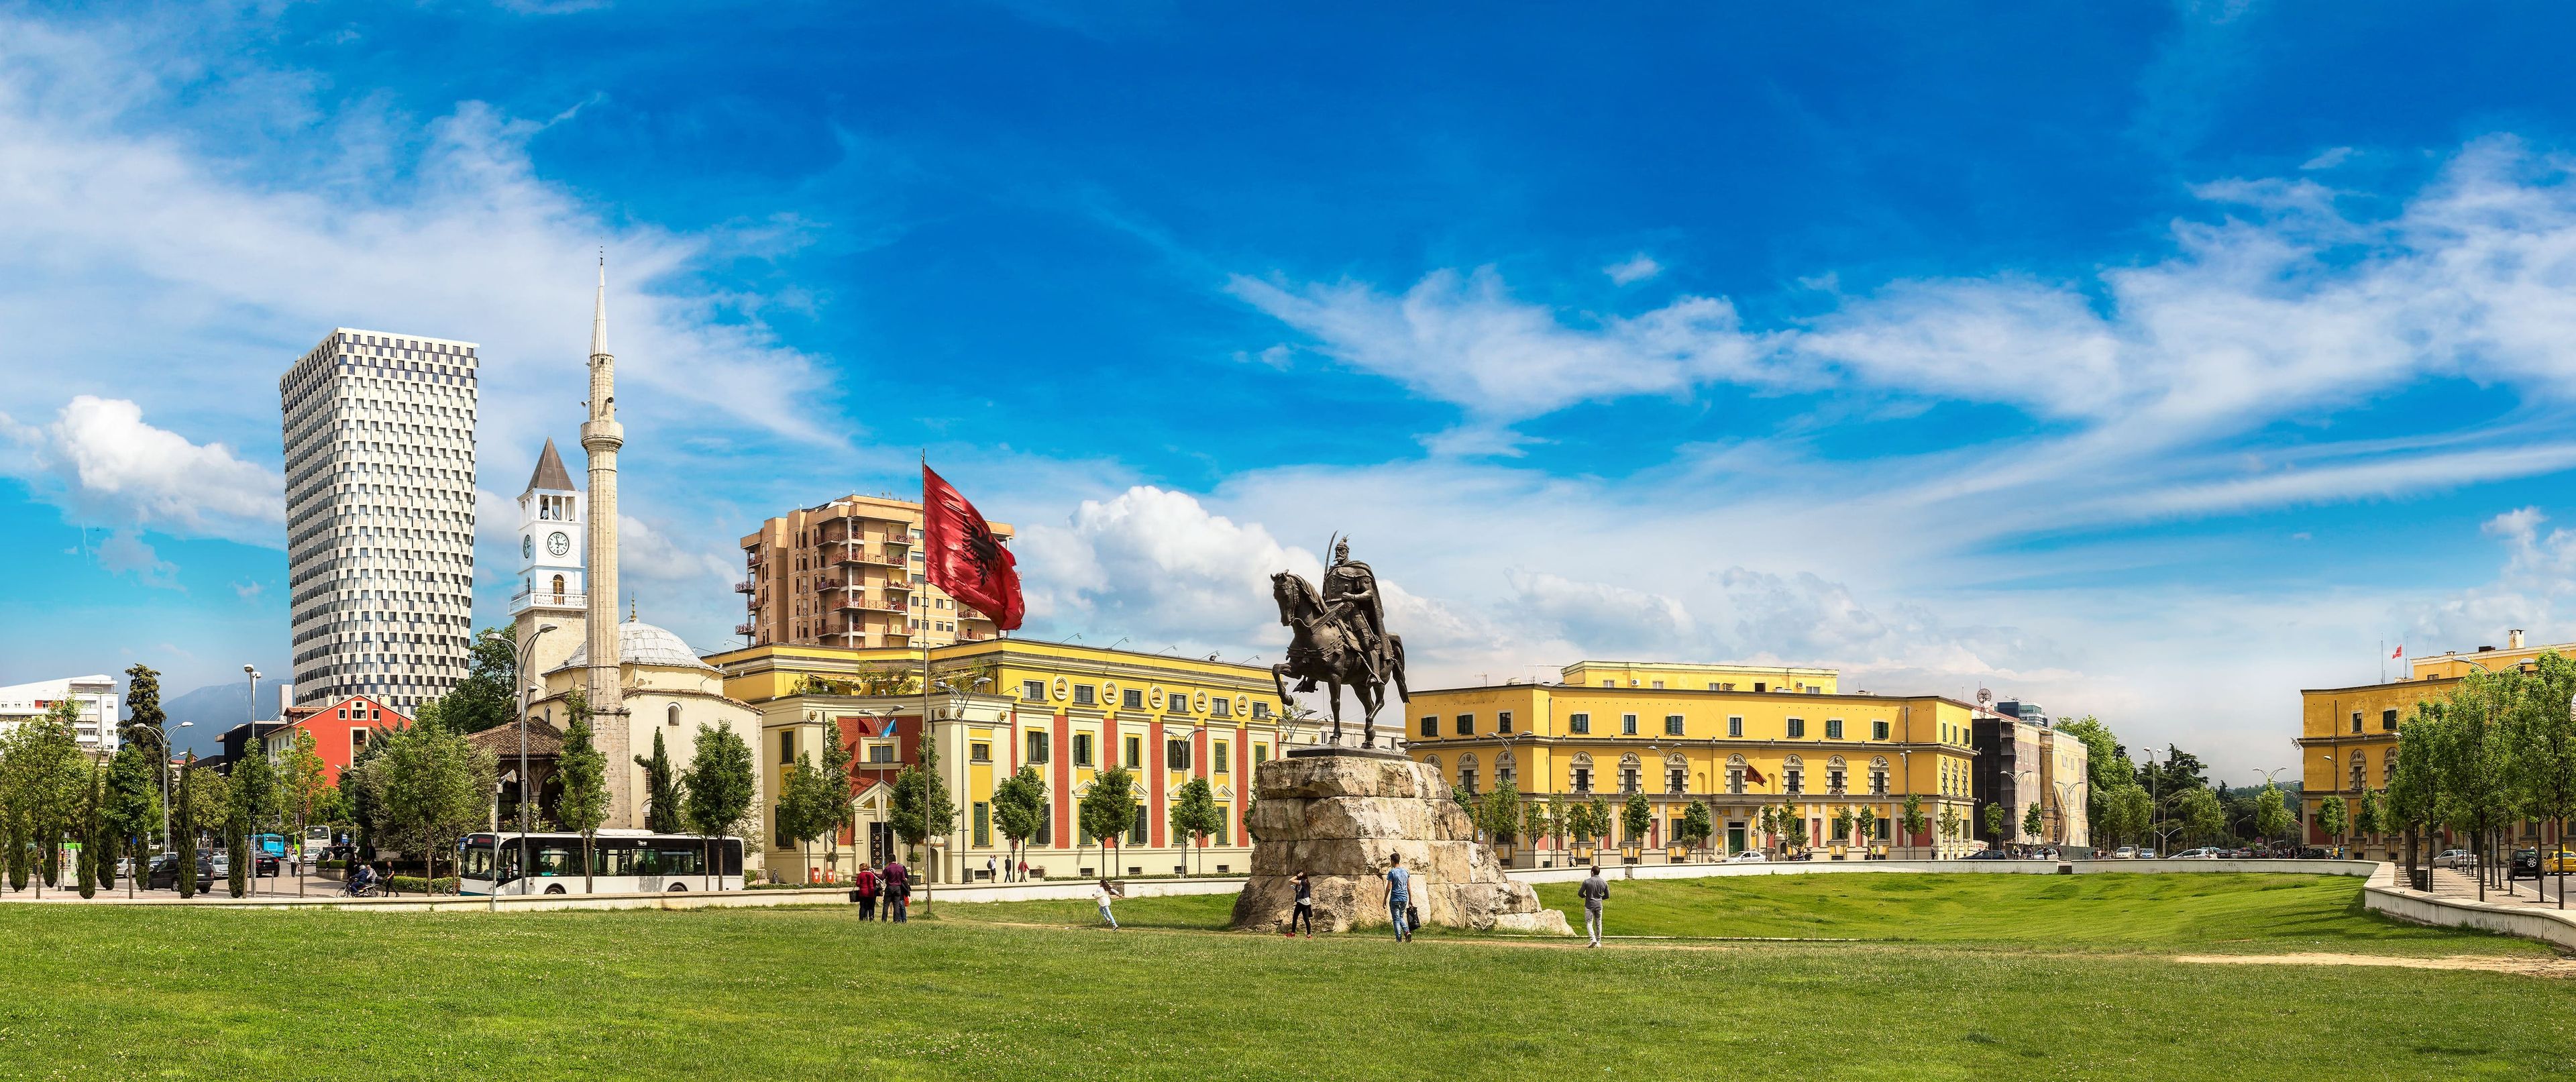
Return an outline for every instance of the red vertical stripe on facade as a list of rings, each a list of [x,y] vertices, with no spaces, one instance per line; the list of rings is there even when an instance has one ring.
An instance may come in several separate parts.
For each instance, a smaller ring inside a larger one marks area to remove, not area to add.
[[[1060,712],[1053,715],[1051,755],[1054,767],[1054,781],[1051,796],[1054,848],[1069,849],[1072,845],[1073,833],[1070,811],[1073,800],[1071,750],[1068,716]]]

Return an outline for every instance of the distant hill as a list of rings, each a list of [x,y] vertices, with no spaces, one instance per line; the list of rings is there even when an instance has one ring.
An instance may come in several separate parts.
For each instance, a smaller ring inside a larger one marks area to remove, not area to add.
[[[165,698],[163,703],[174,751],[182,755],[193,750],[201,757],[221,752],[220,737],[223,732],[250,719],[246,711],[247,698],[250,693],[247,679],[198,688],[176,697]],[[278,716],[274,682],[263,680],[260,686],[260,709],[257,720],[275,720]],[[193,728],[177,728],[181,722],[194,722]]]

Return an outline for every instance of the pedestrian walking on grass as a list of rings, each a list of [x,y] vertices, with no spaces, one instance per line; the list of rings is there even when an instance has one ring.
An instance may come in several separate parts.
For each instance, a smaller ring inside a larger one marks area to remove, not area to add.
[[[1401,854],[1395,854],[1390,859],[1390,865],[1385,875],[1389,890],[1388,903],[1390,918],[1396,937],[1401,942],[1409,941],[1412,936],[1412,931],[1407,922],[1408,910],[1410,906],[1409,891],[1410,873],[1403,867]]]
[[[887,901],[892,910],[891,920],[896,923],[908,923],[908,902],[911,892],[910,869],[898,859],[887,864],[885,872],[887,883]]]
[[[1115,896],[1108,879],[1101,879],[1097,883],[1091,895],[1096,904],[1101,918],[1113,931],[1119,928],[1112,911],[1112,900]]]
[[[1285,935],[1291,938],[1295,937],[1300,921],[1304,924],[1306,937],[1311,939],[1313,935],[1313,909],[1312,888],[1307,873],[1300,871],[1293,877],[1294,897],[1290,919]]]
[[[855,891],[859,904],[859,919],[866,921],[875,917],[880,886],[877,874],[869,865],[861,864],[855,878]]]
[[[1584,905],[1589,947],[1596,948],[1600,945],[1603,905],[1609,892],[1606,881],[1602,876],[1599,866],[1595,863],[1590,869],[1589,877],[1580,884],[1578,895]]]
[[[1030,867],[1024,857],[1018,863],[1018,881],[1024,883],[1030,881]]]

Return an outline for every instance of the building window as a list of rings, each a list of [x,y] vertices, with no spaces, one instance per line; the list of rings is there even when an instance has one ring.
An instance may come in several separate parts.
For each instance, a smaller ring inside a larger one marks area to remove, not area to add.
[[[1252,755],[1252,763],[1257,766],[1267,762],[1269,753],[1268,745],[1257,743],[1254,747]]]
[[[1462,792],[1471,796],[1476,793],[1477,779],[1477,769],[1471,765],[1462,765],[1459,771],[1459,787]]]
[[[1075,706],[1091,706],[1096,705],[1095,689],[1091,685],[1085,684],[1078,684],[1073,687],[1072,701]]]
[[[666,709],[666,725],[674,727],[679,726],[681,722],[681,713],[680,706],[676,703],[668,705]]]
[[[1073,734],[1073,744],[1074,762],[1076,766],[1090,767],[1094,765],[1093,734],[1085,733]]]
[[[1187,739],[1166,739],[1166,769],[1177,772],[1188,772],[1192,767],[1191,742]]]
[[[985,802],[976,802],[973,806],[972,835],[974,846],[983,847],[991,845],[991,806]]]
[[[780,732],[780,764],[793,764],[795,760],[795,734],[793,730],[788,730]]]
[[[1035,680],[1023,680],[1022,699],[1029,701],[1043,701],[1047,698],[1046,686],[1043,681]]]
[[[1667,786],[1666,793],[1671,794],[1681,794],[1686,792],[1686,783],[1685,768],[1679,767],[1667,767]]]
[[[2351,732],[2356,734],[2363,731],[2363,713],[2359,711],[2354,711],[2351,715]]]
[[[1455,734],[1461,736],[1473,735],[1473,714],[1462,714],[1455,717]]]
[[[1637,767],[1622,765],[1620,772],[1620,792],[1631,794],[1639,792],[1639,771]]]
[[[1825,723],[1825,734],[1827,739],[1838,740],[1843,739],[1844,734],[1843,723],[1842,719],[1828,719]]]
[[[1130,769],[1141,769],[1142,764],[1141,751],[1141,737],[1131,735],[1123,738],[1123,764]]]
[[[1145,699],[1144,692],[1140,689],[1130,689],[1123,692],[1122,699],[1122,708],[1130,710],[1145,710]]]
[[[1032,731],[1025,734],[1025,761],[1034,764],[1049,763],[1049,745],[1050,733]]]
[[[1572,790],[1577,793],[1591,793],[1591,770],[1587,767],[1575,767],[1572,771]]]
[[[1590,719],[1588,713],[1575,713],[1568,716],[1569,733],[1582,735],[1590,733]]]
[[[987,742],[971,742],[969,748],[969,761],[975,763],[992,763],[991,743]]]
[[[2399,712],[2395,709],[2386,709],[2382,711],[2381,722],[2383,731],[2396,731],[2398,727],[2398,716]]]
[[[1743,794],[1745,790],[1745,764],[1730,764],[1727,769],[1727,791],[1731,794]]]
[[[1212,771],[1217,774],[1229,774],[1230,770],[1229,741],[1217,740],[1212,742]]]
[[[1787,735],[1789,739],[1803,739],[1805,735],[1805,723],[1803,719],[1789,717],[1786,721],[1787,729]]]
[[[1872,723],[1872,739],[1878,741],[1887,741],[1890,736],[1890,726],[1888,721],[1875,719]]]
[[[1428,738],[1436,738],[1438,734],[1438,716],[1426,716],[1421,718],[1419,726],[1421,736]]]
[[[1831,767],[1828,771],[1828,795],[1841,795],[1846,791],[1845,777],[1845,771],[1838,767]]]
[[[1803,770],[1799,768],[1784,768],[1783,772],[1784,792],[1791,795],[1803,794]]]
[[[1727,737],[1741,739],[1744,734],[1744,719],[1739,716],[1730,716],[1727,721]]]
[[[1677,736],[1684,735],[1684,719],[1682,715],[1667,715],[1664,720],[1664,731],[1666,735]]]
[[[1888,794],[1888,773],[1884,767],[1872,767],[1870,785],[1872,794],[1882,796]]]
[[[868,761],[873,764],[890,764],[895,762],[895,748],[891,742],[877,742],[868,747]]]
[[[1143,846],[1149,844],[1148,831],[1150,820],[1146,805],[1140,803],[1135,806],[1135,813],[1125,844],[1132,846]]]
[[[1221,697],[1211,698],[1210,709],[1211,716],[1222,718],[1232,717],[1231,700]]]
[[[1637,715],[1631,714],[1623,714],[1621,735],[1638,735],[1638,724]]]
[[[1270,707],[1266,701],[1255,701],[1252,705],[1251,715],[1254,720],[1267,720],[1270,715]]]
[[[1513,733],[1513,714],[1509,711],[1500,711],[1497,715],[1497,734],[1509,735]]]
[[[1656,680],[1651,683],[1652,689],[1660,690],[1665,688],[1665,682],[1661,680]]]

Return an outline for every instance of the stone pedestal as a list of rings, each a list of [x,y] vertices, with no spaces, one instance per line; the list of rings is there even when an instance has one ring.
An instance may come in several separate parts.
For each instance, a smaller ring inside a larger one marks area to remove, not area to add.
[[[1362,754],[1298,754],[1258,766],[1250,825],[1255,841],[1250,878],[1233,908],[1236,927],[1273,931],[1285,926],[1296,896],[1292,876],[1300,870],[1309,875],[1317,927],[1336,932],[1389,925],[1385,871],[1397,853],[1412,874],[1410,900],[1426,925],[1572,935],[1563,913],[1542,908],[1530,887],[1507,879],[1442,777],[1425,766],[1400,757]]]

